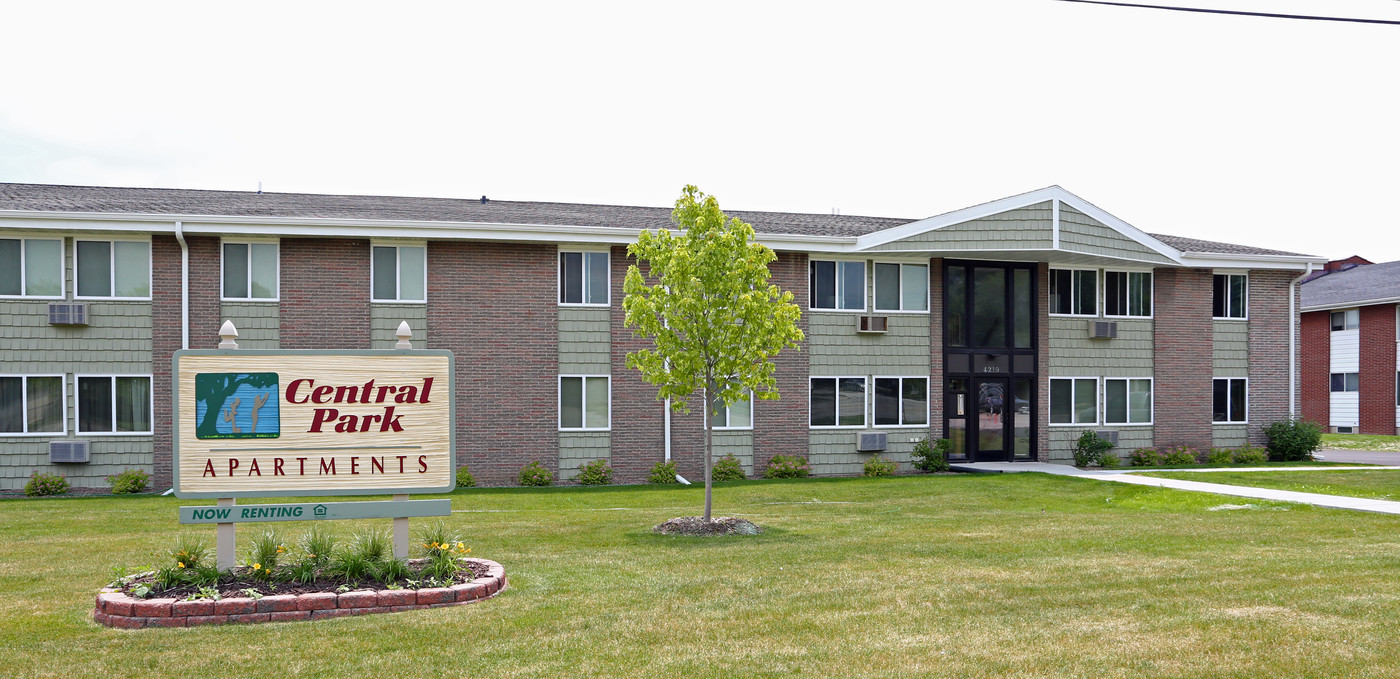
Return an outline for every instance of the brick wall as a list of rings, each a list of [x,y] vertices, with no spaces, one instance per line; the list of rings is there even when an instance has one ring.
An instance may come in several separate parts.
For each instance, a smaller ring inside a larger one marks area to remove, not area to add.
[[[1248,392],[1249,444],[1262,446],[1267,442],[1263,431],[1269,424],[1289,418],[1289,377],[1291,360],[1289,354],[1289,333],[1293,332],[1289,312],[1290,282],[1297,272],[1253,270],[1249,273],[1248,319],[1249,357],[1249,375]]]
[[[929,385],[930,411],[930,437],[934,440],[944,437],[944,396],[947,384],[944,365],[945,359],[943,341],[944,321],[943,258],[931,258],[929,265],[930,312],[929,319],[930,380]]]
[[[1036,429],[1036,460],[1042,462],[1050,461],[1049,397],[1050,359],[1049,280],[1048,275],[1049,263],[1039,263],[1036,269],[1038,318],[1035,342],[1037,347],[1038,395]]]
[[[282,349],[370,349],[370,245],[368,240],[287,238],[280,241],[280,341]]]
[[[1154,368],[1155,410],[1154,445],[1159,447],[1183,444],[1207,451],[1213,443],[1212,424],[1212,374],[1208,368],[1212,363],[1213,341],[1212,312],[1212,274],[1211,270],[1159,268],[1154,271],[1155,287],[1154,331],[1155,363]]]
[[[153,470],[152,487],[162,489],[172,485],[173,422],[171,397],[173,353],[182,347],[182,258],[180,245],[173,236],[154,235],[152,239],[152,300],[153,380]],[[186,237],[189,253],[189,289],[190,349],[216,348],[219,341],[217,333],[220,326],[220,272],[219,239],[211,237]]]
[[[796,348],[784,349],[774,358],[777,387],[780,398],[774,401],[756,401],[754,409],[754,453],[753,464],[756,477],[760,476],[773,456],[779,454],[808,454],[808,422],[809,356],[805,340]],[[808,258],[805,253],[779,252],[777,260],[770,264],[771,282],[782,289],[793,292],[794,302],[805,312],[798,322],[805,335],[810,327],[805,313],[809,298]]]
[[[1330,426],[1330,311],[1316,311],[1301,314],[1299,347],[1300,355],[1299,385],[1301,394],[1300,413],[1302,418],[1326,428]]]
[[[428,348],[452,350],[456,360],[457,464],[468,464],[479,485],[516,485],[519,469],[536,459],[558,474],[558,435],[557,426],[558,352],[556,246],[550,245],[444,242],[430,242],[427,251],[428,281]],[[364,292],[368,295],[367,263]],[[368,318],[363,335],[368,338]],[[620,414],[614,406],[614,422]]]
[[[664,423],[664,403],[657,400],[657,387],[644,381],[639,372],[626,366],[626,354],[653,346],[649,339],[636,336],[624,324],[625,315],[622,306],[624,297],[623,284],[628,266],[636,261],[627,256],[626,247],[612,247],[610,256],[611,275],[611,349],[612,431],[611,436],[614,483],[644,483],[650,468],[665,458]],[[699,451],[704,443],[696,439],[699,426],[690,421],[682,423],[683,416],[675,415],[673,419],[672,452],[680,474],[693,482],[703,478]],[[698,403],[691,410],[698,412]]]
[[[1396,304],[1363,306],[1360,310],[1359,433],[1375,435],[1393,435],[1397,433],[1396,424]]]

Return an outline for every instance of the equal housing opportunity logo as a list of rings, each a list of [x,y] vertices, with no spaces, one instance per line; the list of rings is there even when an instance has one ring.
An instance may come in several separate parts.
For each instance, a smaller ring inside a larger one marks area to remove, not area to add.
[[[276,438],[280,436],[280,408],[278,372],[258,373],[199,373],[195,375],[196,439],[227,439]]]

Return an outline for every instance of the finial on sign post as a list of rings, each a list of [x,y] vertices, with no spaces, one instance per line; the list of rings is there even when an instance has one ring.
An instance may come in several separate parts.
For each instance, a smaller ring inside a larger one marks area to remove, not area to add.
[[[412,331],[407,321],[402,321],[397,328],[396,333],[398,340],[395,346],[396,349],[412,349],[411,336],[412,338]]]
[[[238,333],[234,325],[230,320],[226,320],[220,328],[219,333],[221,340],[218,346],[219,349],[239,349],[236,340]]]

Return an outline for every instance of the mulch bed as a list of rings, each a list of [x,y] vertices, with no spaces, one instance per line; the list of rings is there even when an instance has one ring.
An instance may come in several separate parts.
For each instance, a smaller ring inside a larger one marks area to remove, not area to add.
[[[370,578],[349,582],[342,578],[322,577],[307,583],[270,581],[251,577],[252,568],[239,565],[230,570],[235,580],[218,582],[216,589],[222,597],[241,597],[250,595],[251,591],[263,596],[276,595],[296,595],[316,593],[403,588],[409,585],[402,580],[391,583]],[[154,573],[147,573],[122,582],[116,589],[129,595],[133,588],[143,584],[152,585],[154,596],[186,599],[199,592],[200,586],[184,585],[158,591],[154,586]],[[476,561],[463,561],[462,569],[451,584],[464,584],[487,575],[490,566]],[[411,570],[418,571],[427,559],[412,559],[407,562]]]
[[[674,518],[654,527],[653,532],[664,535],[710,536],[733,535],[756,535],[762,533],[762,528],[744,519],[733,517],[715,517],[707,522],[703,517],[692,516]]]

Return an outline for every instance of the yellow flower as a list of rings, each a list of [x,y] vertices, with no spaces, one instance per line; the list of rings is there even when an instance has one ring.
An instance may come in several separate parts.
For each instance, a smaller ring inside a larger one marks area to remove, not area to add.
[[[456,543],[456,546],[460,549],[464,547],[464,546],[463,542],[460,542],[460,541]]]
[[[260,563],[257,563],[253,564],[253,568],[256,572],[256,570],[260,570],[262,568]]]
[[[179,569],[180,568],[185,568],[185,564],[182,562],[178,562]]]

